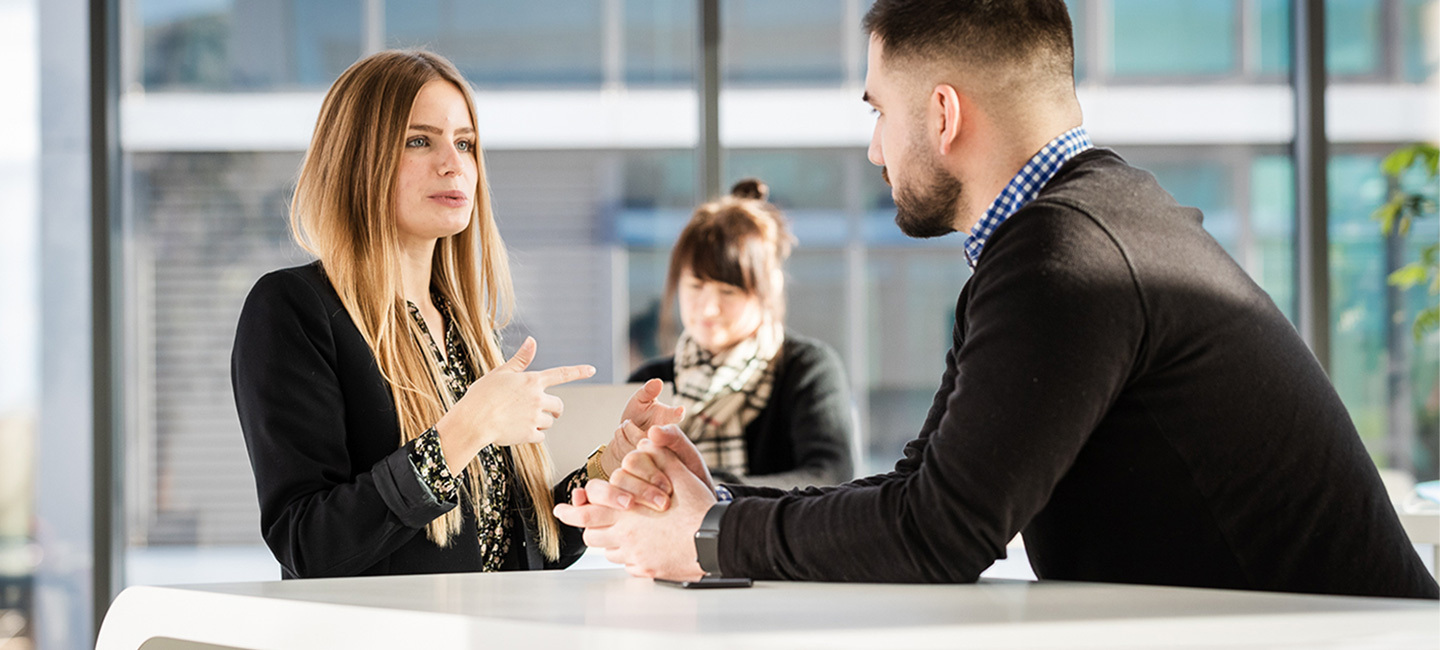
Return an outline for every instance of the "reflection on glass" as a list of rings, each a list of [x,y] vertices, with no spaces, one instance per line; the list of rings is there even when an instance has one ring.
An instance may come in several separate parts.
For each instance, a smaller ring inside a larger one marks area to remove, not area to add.
[[[1376,0],[1325,0],[1326,66],[1328,74],[1339,76],[1360,76],[1377,75],[1383,72],[1381,51],[1382,15],[1383,4]]]
[[[602,81],[603,2],[570,0],[411,0],[385,3],[386,46],[390,47],[427,47],[447,55],[476,86],[514,85],[595,86]]]
[[[859,27],[846,21],[845,3],[832,0],[725,0],[720,7],[723,33],[722,78],[727,83],[796,83],[800,84],[839,83],[844,80],[845,57],[843,31]]]
[[[1383,362],[1388,326],[1385,310],[1385,254],[1379,228],[1369,217],[1371,211],[1383,201],[1386,185],[1378,170],[1379,155],[1343,155],[1332,157],[1328,167],[1331,302],[1332,356],[1331,377],[1367,445],[1383,464],[1387,405],[1386,370]]]
[[[121,383],[126,392],[128,449],[125,506],[129,547],[125,556],[129,584],[277,579],[280,569],[261,542],[253,477],[235,414],[229,383],[229,346],[243,299],[255,280],[267,270],[302,263],[306,258],[291,241],[286,218],[293,177],[300,161],[300,153],[155,153],[129,155],[134,202],[125,274],[128,289],[122,318],[126,331],[133,332]]]
[[[918,433],[945,368],[945,355],[953,343],[954,313],[959,292],[971,274],[961,249],[930,250],[871,248],[866,270],[866,344],[868,351],[869,420],[864,425],[869,436],[871,469],[887,467],[900,457],[904,444]]]
[[[1440,49],[1436,45],[1440,40],[1440,1],[1434,0],[1404,0],[1402,11],[1402,41],[1403,77],[1405,81],[1416,82],[1433,80],[1440,65]]]
[[[1089,42],[1087,30],[1088,24],[1086,13],[1087,0],[1065,0],[1072,23],[1075,55],[1074,68],[1076,82],[1084,82],[1087,75],[1087,65],[1089,61],[1087,49]]]
[[[142,46],[141,83],[149,90],[265,90],[297,87],[322,89],[361,54],[362,14],[361,0],[318,0],[233,3],[227,0],[137,0]]]
[[[1291,41],[1290,37],[1291,21],[1291,0],[1255,0],[1250,6],[1252,10],[1259,47],[1259,73],[1263,75],[1288,75],[1290,71]]]
[[[1409,234],[1390,243],[1370,215],[1387,197],[1389,185],[1377,168],[1385,151],[1347,153],[1341,150],[1329,162],[1331,275],[1332,378],[1372,454],[1380,465],[1411,470],[1420,481],[1440,475],[1436,455],[1437,412],[1440,408],[1440,393],[1436,393],[1440,336],[1434,333],[1416,342],[1408,325],[1416,312],[1432,300],[1421,286],[1404,292],[1388,287],[1387,275],[1406,262],[1418,260],[1420,249],[1440,236],[1434,216],[1417,221]]]
[[[688,85],[694,82],[693,64],[696,54],[696,36],[698,31],[696,3],[670,0],[625,0],[624,17],[625,83],[632,85]]]
[[[622,166],[622,183],[619,210],[615,220],[617,240],[628,246],[640,248],[661,248],[668,250],[689,218],[695,203],[695,153],[688,150],[667,151],[632,151],[625,154]]]
[[[1250,226],[1254,243],[1243,264],[1252,277],[1264,288],[1288,319],[1295,323],[1295,259],[1294,255],[1295,203],[1295,183],[1293,159],[1287,155],[1262,155],[1252,158],[1250,173]]]
[[[1111,0],[1112,63],[1115,77],[1210,76],[1226,75],[1237,70],[1236,3],[1211,0],[1174,0],[1163,2],[1148,0]]]

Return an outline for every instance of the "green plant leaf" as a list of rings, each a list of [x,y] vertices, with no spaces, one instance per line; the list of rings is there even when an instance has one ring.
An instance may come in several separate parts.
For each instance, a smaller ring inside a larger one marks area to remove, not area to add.
[[[1433,144],[1421,143],[1417,145],[1427,169],[1427,176],[1434,179],[1440,171],[1440,148]]]
[[[1383,204],[1372,213],[1371,218],[1380,223],[1382,233],[1387,236],[1391,233],[1394,227],[1394,222],[1401,206],[1401,202],[1393,199]]]
[[[1440,307],[1431,307],[1421,311],[1417,314],[1412,328],[1412,332],[1416,342],[1420,342],[1428,332],[1440,329]]]
[[[1390,177],[1397,177],[1406,169],[1412,165],[1419,150],[1417,145],[1411,145],[1397,149],[1383,159],[1380,165],[1382,173]]]
[[[1417,263],[1412,263],[1401,267],[1389,274],[1387,280],[1388,284],[1404,289],[1408,289],[1426,282],[1429,274],[1427,268]]]

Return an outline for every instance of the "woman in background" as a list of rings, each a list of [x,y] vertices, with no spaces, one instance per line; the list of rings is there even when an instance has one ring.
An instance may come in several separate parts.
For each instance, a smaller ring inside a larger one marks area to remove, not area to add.
[[[659,378],[674,385],[675,405],[687,409],[680,425],[701,452],[713,475],[720,481],[787,488],[840,483],[853,477],[850,441],[853,425],[850,396],[838,356],[825,344],[784,329],[784,265],[793,241],[781,212],[766,200],[768,188],[756,179],[739,181],[729,196],[699,207],[675,244],[669,264],[662,313],[667,320],[677,296],[683,327],[672,356],[648,361],[632,374],[630,382]]]
[[[549,512],[590,476],[612,470],[637,437],[618,430],[609,456],[599,456],[554,485],[543,433],[564,408],[545,388],[594,374],[588,365],[527,372],[536,344],[529,338],[507,362],[496,337],[514,307],[507,257],[492,214],[469,86],[450,62],[427,51],[387,51],[363,59],[345,71],[326,95],[290,208],[293,234],[317,262],[264,275],[252,289],[240,316],[232,357],[232,382],[260,501],[262,533],[287,578],[557,568],[570,564],[585,550],[578,530],[559,524]],[[656,381],[633,398],[624,415],[640,427],[674,421],[678,413],[654,401],[661,385]]]

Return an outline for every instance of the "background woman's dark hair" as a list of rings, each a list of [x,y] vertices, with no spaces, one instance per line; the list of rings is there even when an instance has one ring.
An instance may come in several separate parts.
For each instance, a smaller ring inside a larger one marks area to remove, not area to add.
[[[783,267],[794,243],[783,213],[768,201],[769,187],[757,178],[747,178],[735,183],[729,195],[698,207],[673,246],[666,280],[661,323],[662,349],[668,348],[674,337],[673,306],[681,274],[687,269],[698,278],[731,284],[760,299],[761,306],[776,324],[783,324],[785,310]]]

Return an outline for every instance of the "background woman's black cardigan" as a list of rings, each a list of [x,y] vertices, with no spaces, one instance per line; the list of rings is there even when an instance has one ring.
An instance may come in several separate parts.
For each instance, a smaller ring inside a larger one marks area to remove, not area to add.
[[[282,567],[284,578],[477,571],[481,565],[475,517],[466,504],[461,534],[443,549],[425,536],[423,526],[455,505],[438,502],[421,483],[405,448],[400,446],[399,424],[388,384],[380,375],[374,357],[318,263],[268,273],[255,284],[242,310],[232,354],[232,380],[237,407],[257,485],[263,537]],[[513,532],[515,544],[523,544],[528,568],[559,568],[570,565],[585,550],[579,530],[561,525],[561,556],[557,562],[546,561],[538,550],[534,512],[523,489],[517,490],[525,529]],[[567,499],[562,480],[555,499]]]
[[[723,472],[713,472],[718,481],[784,488],[838,484],[853,478],[853,462],[849,439],[854,427],[850,395],[843,368],[836,353],[821,342],[787,331],[777,366],[774,389],[768,404],[745,429],[748,475],[738,478]],[[675,372],[673,356],[647,361],[631,375],[629,382],[639,382],[658,377],[673,386]]]

